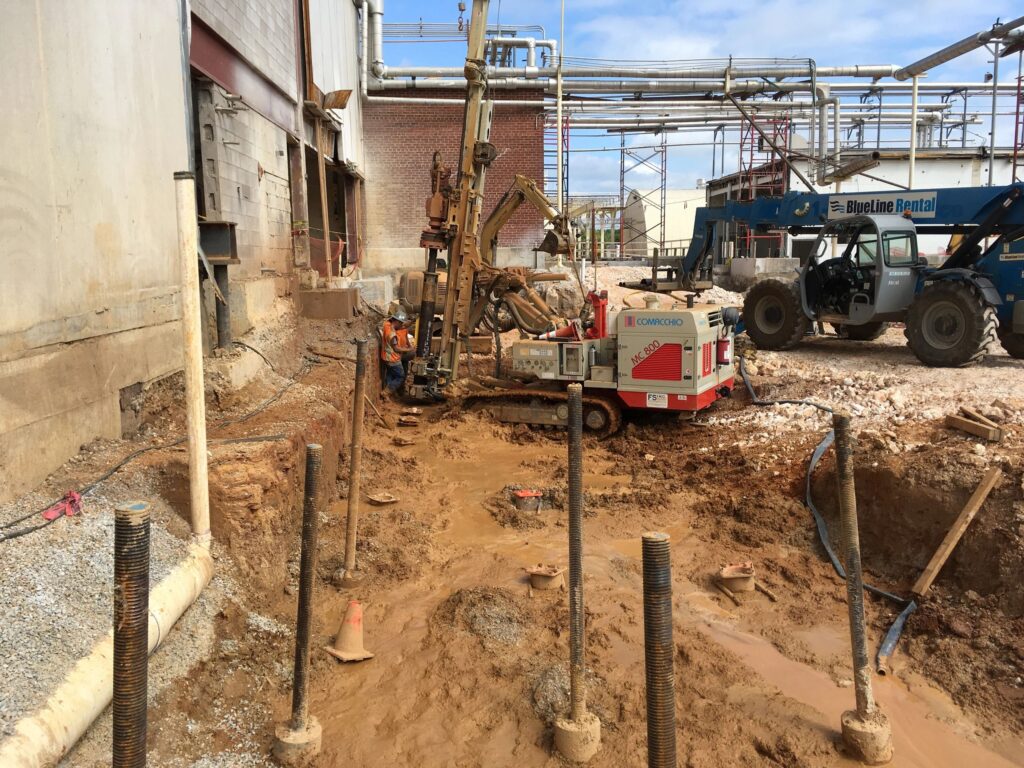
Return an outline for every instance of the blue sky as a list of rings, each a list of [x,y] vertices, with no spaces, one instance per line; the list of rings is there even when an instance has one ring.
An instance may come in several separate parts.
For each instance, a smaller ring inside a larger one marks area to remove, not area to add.
[[[910,3],[891,0],[858,0],[854,3],[826,0],[650,0],[641,3],[616,0],[566,0],[564,56],[624,60],[696,59],[735,56],[740,58],[813,57],[820,66],[855,64],[905,64],[972,33],[988,28],[998,18],[1006,20],[1023,12],[1018,0],[919,0]],[[590,153],[571,156],[570,183],[572,193],[611,191],[618,186],[618,153]],[[543,24],[548,37],[559,37],[559,3],[555,0],[492,0],[489,23]],[[385,44],[385,61],[392,65],[435,64],[460,65],[466,52],[463,44]],[[385,22],[452,22],[458,18],[457,2],[413,2],[409,0],[386,0]],[[689,147],[670,150],[669,186],[692,186],[696,177],[710,175],[710,147]],[[930,81],[979,81],[991,70],[990,55],[982,49],[938,68],[928,75]],[[1007,82],[1016,77],[1017,59],[1002,59],[1000,81]],[[1013,118],[1001,122],[999,144],[1009,143]],[[576,146],[617,144],[617,136],[606,140],[577,140]],[[974,126],[976,133],[985,134],[988,126]],[[726,171],[734,170],[735,160],[727,160]]]

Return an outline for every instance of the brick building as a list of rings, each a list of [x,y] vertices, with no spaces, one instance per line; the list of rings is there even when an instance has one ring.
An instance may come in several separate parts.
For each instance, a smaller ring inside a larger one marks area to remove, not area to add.
[[[423,251],[419,246],[420,233],[425,225],[424,202],[430,192],[429,172],[434,151],[439,150],[446,165],[457,171],[461,143],[463,108],[460,92],[433,91],[430,96],[453,99],[451,105],[397,103],[390,105],[377,98],[363,108],[365,150],[367,161],[367,270],[385,272],[403,268],[423,268]],[[490,139],[497,149],[497,157],[487,172],[483,218],[491,212],[518,173],[540,181],[543,177],[543,134],[541,100],[536,107],[495,105]],[[533,250],[543,238],[543,218],[532,208],[524,205],[512,218],[499,239],[498,263],[532,263]],[[495,100],[506,98],[520,101],[532,96],[504,90]]]

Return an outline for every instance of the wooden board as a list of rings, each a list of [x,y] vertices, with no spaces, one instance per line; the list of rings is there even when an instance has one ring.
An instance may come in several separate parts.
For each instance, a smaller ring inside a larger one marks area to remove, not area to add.
[[[959,541],[1002,474],[998,467],[992,467],[987,472],[938,548],[916,582],[912,590],[915,595],[921,596],[927,592]]]
[[[960,411],[967,418],[993,428],[998,428],[999,425],[983,415],[979,412],[966,406],[961,406]]]
[[[945,416],[945,426],[957,429],[986,439],[990,441],[997,442],[1001,441],[1002,437],[1002,431],[999,427],[994,428],[986,425],[960,416],[952,415]]]

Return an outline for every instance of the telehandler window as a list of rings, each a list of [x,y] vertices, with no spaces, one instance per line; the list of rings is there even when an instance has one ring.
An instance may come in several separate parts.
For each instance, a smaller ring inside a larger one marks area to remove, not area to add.
[[[917,263],[918,256],[916,238],[915,234],[907,232],[889,232],[884,234],[882,239],[883,253],[886,265],[892,267],[912,266]]]

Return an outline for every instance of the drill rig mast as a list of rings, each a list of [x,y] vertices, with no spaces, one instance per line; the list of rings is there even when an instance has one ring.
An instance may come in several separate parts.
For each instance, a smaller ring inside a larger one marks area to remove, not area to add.
[[[487,98],[486,63],[484,59],[486,26],[489,0],[474,0],[469,32],[465,74],[467,85],[460,163],[456,186],[448,186],[450,172],[435,152],[432,173],[432,195],[427,201],[428,226],[421,236],[421,245],[429,250],[420,314],[422,327],[418,336],[416,356],[410,368],[412,379],[409,389],[411,396],[428,399],[439,398],[441,388],[455,376],[462,341],[471,331],[469,323],[476,274],[481,263],[477,237],[487,168],[496,156],[495,146],[488,141],[493,105]],[[448,251],[448,269],[442,331],[442,344],[436,359],[431,353],[430,319],[434,316],[437,292],[437,253],[442,247]]]

